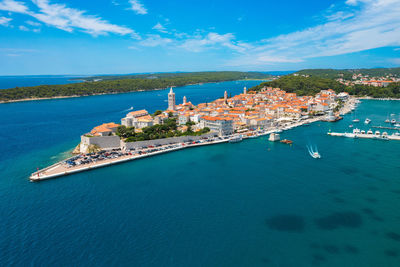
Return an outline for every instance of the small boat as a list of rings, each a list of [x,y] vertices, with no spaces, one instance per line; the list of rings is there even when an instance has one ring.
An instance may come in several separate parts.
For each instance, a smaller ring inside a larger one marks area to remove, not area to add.
[[[385,123],[390,123],[390,121],[391,120],[387,119],[386,118]]]
[[[235,135],[237,136],[233,136],[229,138],[229,142],[232,143],[234,143],[242,141],[242,135]]]
[[[368,118],[366,118],[364,122],[366,124],[368,124],[372,121]]]
[[[353,128],[353,125],[349,125],[349,128]]]
[[[307,147],[309,153],[311,157],[313,157],[315,159],[320,159],[321,157],[321,156],[318,151],[316,147],[315,150],[310,146],[311,147]]]
[[[281,143],[288,144],[292,144],[293,142],[292,141],[287,139],[284,139],[280,141]]]
[[[258,134],[252,134],[247,136],[249,137],[247,138],[257,138],[258,136]]]
[[[357,123],[361,120],[357,119],[352,120],[353,122]]]
[[[396,124],[396,120],[394,119],[392,119],[391,122],[392,124]]]
[[[394,127],[400,127],[400,123],[396,123],[395,125],[394,123]]]

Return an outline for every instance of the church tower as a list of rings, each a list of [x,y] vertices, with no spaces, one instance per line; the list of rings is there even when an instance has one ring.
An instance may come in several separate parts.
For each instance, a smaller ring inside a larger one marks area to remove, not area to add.
[[[248,88],[244,87],[243,94],[247,95],[245,94],[247,94],[247,89]]]
[[[173,91],[172,86],[168,95],[168,110],[175,110],[175,93]]]
[[[227,101],[228,95],[226,90],[224,93],[224,102],[227,103]]]
[[[187,102],[187,99],[185,95],[183,98],[183,104],[184,106]]]

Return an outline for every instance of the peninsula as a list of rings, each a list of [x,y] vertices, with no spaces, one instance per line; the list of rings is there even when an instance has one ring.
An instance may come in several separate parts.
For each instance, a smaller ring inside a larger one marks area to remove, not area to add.
[[[337,94],[333,89],[322,90],[313,96],[299,96],[295,93],[289,93],[279,88],[267,87],[258,88],[248,91],[245,86],[242,93],[229,98],[227,90],[222,97],[210,103],[201,103],[195,106],[184,96],[181,104],[177,104],[172,86],[167,96],[168,100],[168,108],[164,110],[159,110],[152,114],[145,110],[130,111],[119,123],[109,122],[95,127],[81,136],[81,142],[76,149],[77,155],[48,167],[33,173],[29,178],[33,181],[37,181],[56,177],[141,158],[190,147],[214,144],[225,142],[238,142],[245,138],[252,138],[288,129],[320,120],[335,121],[339,118],[339,113],[349,112],[358,101],[345,92]]]
[[[4,89],[0,90],[0,103],[35,100],[60,98],[110,94],[125,93],[139,91],[158,90],[167,88],[169,86],[183,86],[193,84],[216,82],[230,81],[248,79],[269,79],[274,76],[265,73],[257,72],[245,72],[223,71],[217,72],[198,72],[176,73],[160,73],[133,75],[103,76],[97,76],[84,78],[84,82],[79,83],[56,85],[44,85],[29,87],[19,87],[8,89]]]

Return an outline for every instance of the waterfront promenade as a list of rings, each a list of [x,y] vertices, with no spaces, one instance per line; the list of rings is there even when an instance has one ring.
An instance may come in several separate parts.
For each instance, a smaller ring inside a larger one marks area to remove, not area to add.
[[[222,137],[218,137],[206,139],[199,143],[195,143],[189,142],[162,146],[158,147],[156,151],[152,151],[152,148],[146,148],[133,152],[125,152],[123,155],[116,158],[111,158],[100,161],[69,167],[65,163],[68,159],[61,161],[43,169],[37,171],[31,174],[30,179],[32,181],[38,181],[55,178],[81,172],[116,164],[125,162],[157,155],[175,151],[187,148],[224,143],[229,142],[230,136],[226,136]],[[249,138],[248,133],[256,136],[257,137],[264,136],[274,132],[287,130],[307,124],[322,120],[324,117],[316,117],[293,123],[288,123],[277,127],[273,127],[260,131],[255,132],[251,131],[242,133],[243,139]]]

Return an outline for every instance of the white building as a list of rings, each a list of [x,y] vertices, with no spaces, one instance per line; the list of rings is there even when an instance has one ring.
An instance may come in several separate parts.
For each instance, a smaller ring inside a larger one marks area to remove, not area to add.
[[[202,128],[208,127],[211,131],[216,132],[221,136],[233,134],[234,131],[233,126],[233,119],[228,117],[220,117],[202,116],[201,119],[200,123]]]
[[[144,127],[153,126],[154,124],[153,118],[150,116],[146,110],[137,110],[139,111],[134,111],[127,114],[126,117],[121,119],[121,124],[127,127],[144,128]]]

